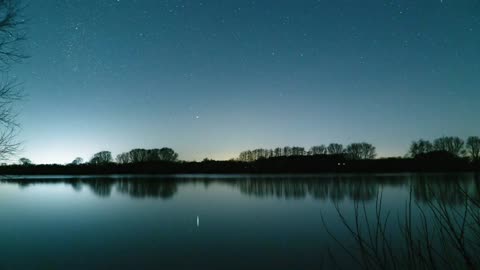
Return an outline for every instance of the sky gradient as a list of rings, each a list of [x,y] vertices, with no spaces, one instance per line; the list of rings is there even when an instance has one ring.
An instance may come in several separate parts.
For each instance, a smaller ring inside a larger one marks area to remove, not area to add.
[[[166,146],[175,149],[183,160],[226,159],[236,157],[240,151],[260,147],[269,148],[288,145],[310,146],[335,142],[344,143],[366,141],[376,145],[379,156],[405,155],[411,140],[449,135],[459,136],[480,135],[480,0],[370,1],[257,0],[253,1],[213,0],[164,1],[160,0],[46,0],[29,2],[24,14],[29,21],[26,49],[31,58],[16,66],[10,73],[21,81],[28,98],[20,104],[19,121],[22,127],[19,138],[24,143],[20,154],[37,163],[68,163],[78,156],[87,160],[96,152],[109,149],[114,155],[135,148],[158,148]]]

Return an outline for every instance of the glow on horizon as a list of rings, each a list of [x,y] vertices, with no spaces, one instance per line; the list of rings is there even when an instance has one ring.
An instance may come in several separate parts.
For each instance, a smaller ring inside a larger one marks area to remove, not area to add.
[[[377,147],[378,157],[404,156],[412,140],[450,135],[464,138],[480,134],[478,122],[480,93],[480,6],[474,1],[400,1],[390,6],[380,1],[283,1],[275,6],[269,1],[235,1],[213,0],[200,4],[195,0],[185,0],[181,6],[173,1],[138,0],[132,1],[33,1],[25,8],[25,18],[29,21],[26,45],[30,58],[12,68],[11,74],[20,81],[29,99],[20,104],[18,121],[22,127],[18,140],[25,143],[18,157],[27,157],[35,163],[68,163],[78,156],[88,161],[97,151],[110,150],[113,156],[132,149],[170,147],[179,153],[179,159],[200,161],[206,158],[224,160],[235,158],[243,150],[297,145],[305,147],[336,142],[344,144],[366,141]],[[128,21],[119,28],[118,21]]]
[[[35,149],[35,151],[28,151],[33,154],[30,156],[23,155],[26,151],[21,151],[9,160],[9,164],[17,163],[20,157],[27,157],[35,164],[67,164],[72,162],[75,158],[80,157],[87,163],[95,153],[105,150],[110,151],[106,148],[92,147],[88,147],[88,143],[72,145],[58,143],[54,145],[45,145],[45,148]],[[179,154],[179,160],[200,162],[206,158],[214,160],[229,160],[237,158],[241,151],[248,150],[252,150],[256,148],[274,148],[278,146],[270,147],[258,147],[240,149],[237,151],[230,151],[214,153],[196,154],[193,155],[187,151],[177,151]],[[377,148],[377,158],[394,157],[405,156],[407,149],[392,149],[389,151],[383,151]],[[124,151],[112,151],[112,156],[115,160],[116,155],[130,150],[132,149],[127,149]],[[148,149],[153,147],[137,147],[140,148]],[[312,146],[303,146],[307,149]]]

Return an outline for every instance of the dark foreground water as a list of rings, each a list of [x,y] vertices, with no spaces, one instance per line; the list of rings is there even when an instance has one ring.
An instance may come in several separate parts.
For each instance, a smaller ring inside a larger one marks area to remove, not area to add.
[[[435,219],[435,207],[439,205],[449,211],[456,208],[452,220],[460,220],[466,202],[478,200],[480,193],[480,176],[473,174],[392,174],[378,175],[248,176],[194,175],[169,177],[147,176],[73,177],[20,177],[0,182],[0,269],[327,269],[340,265],[348,269],[383,263],[386,269],[395,264],[407,268],[423,268],[419,259],[408,258],[417,243],[407,239],[417,237],[420,243],[429,243],[428,239],[435,238],[430,246],[454,255],[455,247],[443,247],[438,244],[456,240],[440,230],[438,235],[434,235],[435,226],[442,229],[441,218]],[[457,269],[471,267],[470,263],[462,253],[444,262],[441,254],[431,260],[431,266],[437,263]],[[475,251],[475,245],[480,245],[473,231],[465,233],[472,246],[466,253]],[[460,229],[476,222],[469,217],[466,225],[459,224]],[[428,264],[428,253],[424,253],[424,267]],[[412,234],[405,233],[405,228],[411,228]]]

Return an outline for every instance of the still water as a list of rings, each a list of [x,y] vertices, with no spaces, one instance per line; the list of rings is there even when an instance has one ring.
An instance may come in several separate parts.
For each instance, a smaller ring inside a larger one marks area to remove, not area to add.
[[[376,217],[389,218],[385,226],[376,226],[388,230],[388,235],[394,246],[403,241],[402,230],[398,228],[407,212],[413,212],[411,220],[415,227],[423,228],[421,224],[434,219],[429,213],[419,216],[419,209],[440,201],[448,210],[464,205],[465,195],[476,200],[480,194],[480,177],[475,174],[354,174],[348,175],[259,176],[255,175],[209,175],[77,177],[73,176],[31,177],[17,177],[0,181],[0,269],[313,269],[332,268],[340,263],[347,267],[360,267],[361,263],[350,252],[358,255],[355,238],[345,224],[354,224],[359,212],[371,220],[357,219],[364,229],[382,223],[372,222]],[[461,261],[454,267],[464,266]]]

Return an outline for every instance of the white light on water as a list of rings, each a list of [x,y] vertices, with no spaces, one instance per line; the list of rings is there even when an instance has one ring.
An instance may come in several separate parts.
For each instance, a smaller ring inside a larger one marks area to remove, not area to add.
[[[197,216],[197,220],[196,221],[197,227],[199,227],[199,216]]]

